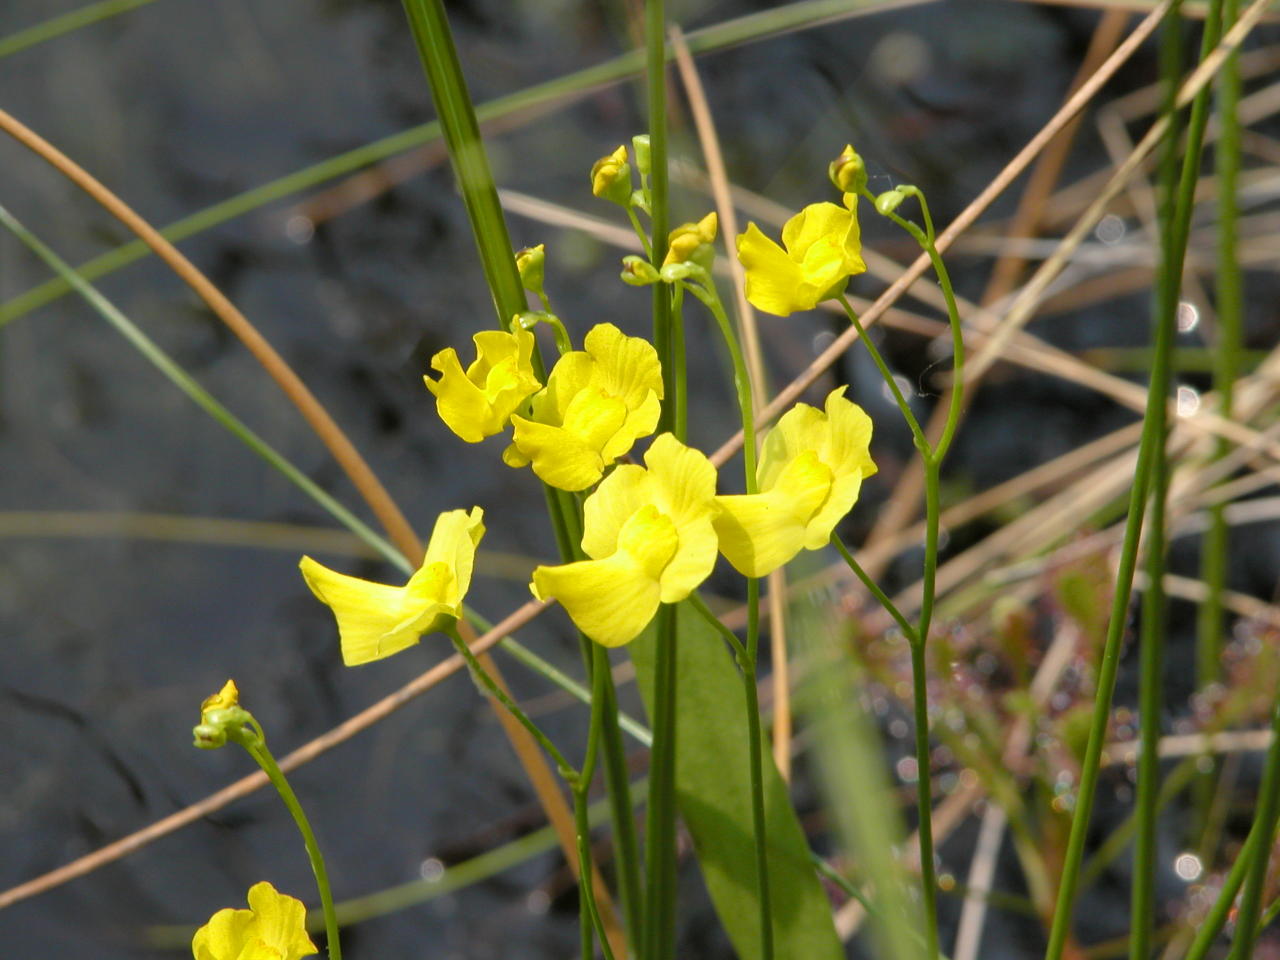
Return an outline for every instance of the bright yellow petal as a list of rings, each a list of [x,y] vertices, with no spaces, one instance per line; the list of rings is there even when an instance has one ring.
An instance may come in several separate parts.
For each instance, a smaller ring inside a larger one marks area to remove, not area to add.
[[[454,616],[461,616],[461,603],[469,588],[473,572],[476,549],[485,532],[482,508],[474,507],[471,511],[457,510],[443,512],[437,518],[425,552],[423,570],[435,563],[443,563],[451,573],[453,590],[449,596],[417,593],[415,586],[418,574],[414,575],[406,586],[408,593],[454,606]]]
[[[766,436],[761,448],[757,472],[758,489],[766,493],[774,487],[783,470],[805,450],[817,450],[824,440],[826,429],[826,421],[823,413],[809,404],[797,403],[782,416]]]
[[[298,899],[278,893],[270,883],[260,882],[249,889],[248,901],[255,918],[251,934],[257,937],[268,947],[277,950],[281,960],[296,960],[319,952],[305,931],[305,907]]]
[[[584,339],[585,350],[598,365],[592,381],[610,395],[621,399],[633,411],[646,401],[650,392],[656,393],[659,400],[664,396],[661,365],[655,348],[643,338],[626,336],[616,325],[606,323],[593,326]]]
[[[342,654],[345,665],[352,666],[384,658],[418,642],[419,634],[409,629],[395,629],[406,622],[412,624],[415,611],[406,609],[404,588],[380,584],[336,572],[307,557],[303,557],[300,566],[304,578],[315,595],[333,610],[338,624]]]
[[[713,520],[719,539],[720,550],[739,573],[752,577],[763,577],[792,559],[806,546],[805,539],[807,523],[827,499],[832,485],[832,472],[820,462],[813,451],[806,451],[786,466],[771,490],[760,494],[717,497],[722,513]]]
[[[870,417],[858,406],[845,398],[843,386],[831,392],[826,399],[823,442],[817,448],[820,459],[830,467],[834,476],[831,491],[826,501],[810,521],[806,530],[806,548],[818,549],[829,541],[836,524],[850,511],[858,498],[862,481],[876,472],[877,468],[869,453],[872,425]]]
[[[615,553],[618,547],[618,537],[624,525],[644,504],[652,501],[650,475],[644,468],[634,464],[623,464],[616,468],[585,501],[582,546],[588,557],[601,560]]]
[[[598,451],[564,429],[512,416],[512,423],[514,428],[513,443],[519,456],[504,455],[504,461],[513,466],[518,459],[531,463],[536,475],[551,486],[568,491],[576,491],[586,489],[598,481],[603,473],[604,463]]]
[[[619,534],[617,552],[605,559],[584,561],[553,567],[541,566],[535,569],[531,589],[538,599],[558,599],[577,626],[591,639],[606,646],[618,646],[636,638],[653,617],[661,600],[658,577],[677,549],[680,539],[672,522],[651,505],[645,505],[629,519]]]
[[[719,511],[715,498],[716,468],[704,454],[679,442],[670,434],[662,434],[653,443],[645,457],[652,481],[653,496],[661,511],[671,518],[679,534],[679,548],[661,574],[662,602],[671,603],[683,600],[709,576],[715,564],[718,546],[712,519]]]
[[[249,929],[254,920],[252,911],[245,909],[238,910],[227,908],[216,912],[205,925],[198,929],[193,938],[192,949],[194,960],[238,960],[246,944]]]
[[[568,407],[578,393],[592,385],[597,363],[584,351],[573,351],[562,356],[556,363],[549,377],[546,388],[534,396],[532,403],[532,420],[545,424],[558,426],[562,424]]]
[[[807,206],[788,220],[782,230],[782,242],[790,258],[798,262],[803,262],[810,247],[824,238],[843,240],[848,231],[852,213],[843,207],[827,202]]]
[[[637,440],[652,433],[656,428],[661,415],[661,403],[658,392],[650,391],[639,407],[628,412],[623,423],[607,441],[600,452],[606,464],[611,463],[628,452]]]
[[[746,232],[737,238],[737,255],[746,272],[745,293],[749,302],[758,309],[779,316],[787,316],[805,307],[796,303],[796,296],[800,281],[799,268],[779,245],[764,235],[754,223],[750,223]]]
[[[462,369],[456,350],[447,348],[434,355],[429,366],[441,374],[439,381],[433,381],[428,375],[423,378],[428,389],[436,397],[438,414],[443,422],[457,435],[466,442],[477,443],[499,430],[491,429],[492,411],[482,390],[468,378]]]

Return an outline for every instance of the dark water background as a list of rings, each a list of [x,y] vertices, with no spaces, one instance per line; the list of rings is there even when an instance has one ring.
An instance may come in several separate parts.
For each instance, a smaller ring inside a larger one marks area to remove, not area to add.
[[[280,753],[323,732],[443,657],[441,638],[357,671],[341,667],[332,619],[308,594],[295,568],[300,550],[195,545],[119,537],[5,539],[0,557],[0,886],[8,887],[69,861],[186,805],[249,771],[246,756],[190,748],[199,701],[233,675]],[[0,100],[159,224],[310,163],[432,118],[432,108],[399,3],[347,0],[167,0],[0,61]],[[552,542],[534,479],[499,465],[500,441],[467,447],[441,426],[420,380],[431,354],[494,322],[466,221],[446,168],[434,167],[318,228],[309,240],[284,228],[296,211],[288,200],[223,225],[181,245],[283,354],[347,430],[423,535],[439,511],[478,504],[488,512],[487,548],[551,559]],[[732,177],[792,208],[828,196],[825,163],[852,138],[878,175],[921,184],[946,223],[1038,128],[1060,100],[1097,17],[1086,11],[968,0],[903,9],[704,57],[701,66]],[[69,297],[9,325],[0,336],[0,510],[132,511],[331,525],[323,513],[191,405],[83,304]],[[538,822],[530,791],[490,713],[459,677],[293,776],[326,850],[339,900],[415,879],[428,857],[456,863]],[[201,922],[260,878],[313,900],[308,864],[278,799],[264,791],[113,865],[0,914],[0,957],[150,957],[136,941],[143,924]],[[101,282],[101,289],[233,410],[346,504],[358,500],[318,442],[249,355],[167,270],[150,259]],[[551,900],[549,916],[526,896],[560,869],[552,854],[464,891],[348,930],[347,953],[357,957],[556,958],[575,952],[574,892]],[[450,7],[473,96],[483,101],[603,60],[629,47],[621,3],[479,1]],[[1007,477],[1127,419],[1108,404],[1060,383],[1013,375],[983,390],[952,461],[953,475],[977,487]],[[609,217],[586,189],[589,164],[642,127],[637,88],[627,83],[492,140],[499,184]],[[648,296],[616,282],[617,251],[577,234],[512,216],[513,242],[549,244],[548,289],[577,337],[601,320],[644,334]],[[66,258],[76,263],[128,238],[120,226],[31,155],[0,142],[0,200]],[[690,345],[695,370],[692,439],[710,450],[731,432],[730,385],[707,319],[690,310]],[[911,448],[861,357],[841,370],[877,420],[882,481],[865,494],[864,528]],[[1143,342],[1143,299],[1044,327],[1062,345]],[[760,320],[777,381],[810,360],[831,324],[817,316]],[[686,956],[728,957],[693,869],[685,871]],[[9,299],[48,275],[7,235],[0,236],[0,296]],[[572,671],[579,661],[558,613],[521,634],[541,654]],[[994,914],[986,957],[1039,955],[1036,930]],[[481,577],[469,599],[495,619],[528,597],[524,582]],[[0,34],[73,7],[67,0],[0,0]],[[742,2],[684,2],[672,13],[691,29],[766,6]],[[889,336],[886,349],[913,381],[929,362],[918,340]],[[551,736],[576,748],[583,715],[572,708],[543,717]],[[1086,125],[1068,176],[1101,166],[1102,151]],[[979,293],[989,261],[956,259],[963,292]],[[396,578],[386,565],[322,555],[325,562],[377,579]],[[1116,93],[1155,75],[1150,50],[1123,72]],[[677,193],[674,221],[700,216],[707,201]],[[548,685],[510,666],[516,692],[537,697]],[[868,222],[866,237],[905,258],[900,239]],[[956,867],[967,861],[965,832],[945,851]],[[697,156],[681,113],[675,150]]]

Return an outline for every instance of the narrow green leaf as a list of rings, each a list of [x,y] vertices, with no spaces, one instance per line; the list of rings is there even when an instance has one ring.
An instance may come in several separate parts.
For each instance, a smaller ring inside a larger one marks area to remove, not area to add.
[[[680,720],[677,737],[676,786],[678,808],[691,834],[706,885],[721,921],[742,960],[759,958],[759,909],[757,904],[745,697],[738,671],[720,638],[698,614],[682,605],[677,613],[677,709]],[[807,842],[765,739],[763,745],[769,865],[777,956],[822,960],[845,956],[834,927],[830,902],[814,870]],[[656,644],[652,628],[630,645],[643,696],[652,715]]]

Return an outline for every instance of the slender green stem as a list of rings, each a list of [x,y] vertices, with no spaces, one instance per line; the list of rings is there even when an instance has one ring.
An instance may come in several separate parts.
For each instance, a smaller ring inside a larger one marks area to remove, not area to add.
[[[648,187],[650,206],[650,257],[652,264],[661,265],[667,254],[669,225],[669,177],[667,144],[665,11],[664,0],[645,0],[645,73],[651,165]],[[665,400],[658,429],[675,433],[680,387],[677,377],[678,363],[675,356],[676,336],[673,326],[678,320],[673,314],[671,290],[664,284],[655,284],[652,289],[653,339],[662,365]]]
[[[611,672],[607,672],[602,682],[608,702],[605,707],[603,736],[605,777],[611,808],[619,892],[627,927],[626,931],[633,954],[639,955],[639,942],[643,926],[644,906],[641,864],[632,796],[625,753],[622,746],[620,726],[628,718],[618,709],[617,694]],[[642,742],[652,745],[652,734],[640,727],[645,736]]]
[[[637,236],[641,244],[646,258],[652,259],[652,247],[651,240],[640,221],[635,206],[628,206],[626,209],[631,225]],[[647,188],[647,177],[646,179],[646,190]]]
[[[1241,122],[1237,111],[1242,88],[1238,51],[1233,51],[1224,63],[1218,78],[1218,100],[1215,112],[1220,128],[1215,151],[1217,215],[1217,260],[1216,283],[1217,344],[1213,353],[1213,388],[1219,399],[1218,414],[1230,419],[1234,405],[1234,387],[1241,368],[1243,321],[1243,278],[1238,258],[1239,178],[1241,159]],[[1210,507],[1208,528],[1202,541],[1201,576],[1207,587],[1206,599],[1197,610],[1197,686],[1202,690],[1221,679],[1221,660],[1226,623],[1222,597],[1226,585],[1230,536],[1225,514],[1226,504],[1219,502]],[[1199,778],[1196,797],[1197,823],[1192,836],[1204,836],[1220,764],[1213,760],[1208,771]],[[1222,0],[1221,30],[1228,30],[1238,17],[1238,0]],[[1232,445],[1221,435],[1215,441],[1213,461],[1226,456]]]
[[[850,321],[858,332],[860,340],[866,347],[899,408],[911,431],[917,446],[922,452],[929,449],[927,437],[902,393],[895,378],[874,343],[868,336],[860,320],[847,299],[842,295],[839,299]]]
[[[851,570],[881,605],[893,618],[909,642],[914,643],[918,640],[915,627],[909,622],[887,595],[864,570],[837,534],[833,532],[832,541]]]
[[[582,924],[582,960],[592,960],[594,955],[592,943],[592,928],[598,937],[605,960],[615,960],[599,911],[594,892],[593,877],[594,873],[590,845],[590,828],[588,815],[590,786],[594,775],[604,719],[609,703],[606,685],[610,669],[607,653],[603,647],[594,644],[591,664],[592,686],[592,702],[586,755],[574,791],[575,828],[579,855],[579,885],[585,908],[581,912],[591,922]]]
[[[318,887],[325,921],[327,951],[330,960],[341,960],[341,952],[338,923],[324,859],[306,815],[288,781],[276,762],[259,731],[250,732],[240,728],[229,728],[228,737],[243,746],[266,774],[292,816],[303,840]]]
[[[650,792],[646,823],[646,872],[645,923],[641,945],[646,960],[668,960],[674,956],[675,938],[675,890],[677,878],[675,850],[675,777],[677,718],[676,628],[677,616],[675,605],[663,604],[658,614],[654,689],[654,742],[650,763]]]
[[[926,648],[923,642],[910,643],[913,691],[913,710],[915,730],[915,750],[917,765],[917,790],[918,832],[920,856],[922,904],[925,914],[926,957],[931,959],[939,956],[939,939],[937,927],[937,879],[932,824],[931,754],[929,744],[929,721],[927,679]]]
[[[756,648],[758,644],[758,619],[759,579],[748,577],[748,640],[745,645],[715,615],[696,592],[689,597],[690,605],[730,644],[742,673],[747,711],[748,730],[749,768],[751,781],[758,892],[760,911],[760,956],[766,960],[772,957],[774,952],[771,897],[768,870],[766,818],[763,777],[763,737],[756,682]]]
[[[1165,406],[1170,380],[1167,348],[1173,338],[1173,325],[1160,321],[1155,330],[1155,352],[1147,405],[1117,572],[1108,628],[1098,672],[1094,706],[1078,794],[1063,864],[1057,901],[1051,925],[1046,960],[1060,960],[1070,928],[1080,867],[1095,795],[1128,612],[1153,462],[1164,439],[1161,413]]]
[[[449,27],[443,0],[403,0],[404,5],[431,89],[451,159],[467,210],[488,283],[493,295],[501,328],[508,331],[514,317],[525,309],[526,299],[513,256],[511,243],[482,140],[478,123]]]
[[[579,774],[547,736],[509,696],[498,685],[483,667],[454,626],[445,630],[458,652],[467,663],[474,678],[528,731],[555,762],[562,777],[572,786],[578,782]]]
[[[1148,586],[1143,598],[1139,646],[1139,730],[1140,744],[1136,803],[1137,825],[1134,874],[1131,898],[1130,960],[1148,960],[1154,931],[1159,775],[1158,744],[1161,732],[1163,651],[1167,621],[1167,607],[1163,588],[1166,556],[1166,504],[1169,486],[1167,400],[1170,384],[1164,385],[1163,402],[1150,409],[1150,429],[1158,435],[1152,447],[1150,518],[1146,549]],[[1162,165],[1162,186],[1164,190],[1161,267],[1153,313],[1153,326],[1158,331],[1165,327],[1169,335],[1159,338],[1153,362],[1173,375],[1173,336],[1204,134],[1208,120],[1210,96],[1207,86],[1194,99],[1178,173],[1175,141],[1169,139]],[[1180,75],[1181,20],[1176,7],[1164,24],[1163,44],[1169,48],[1161,57],[1166,66],[1166,115],[1171,117]],[[1201,60],[1216,46],[1220,32],[1220,0],[1214,0],[1204,28]]]
[[[713,314],[730,354],[733,371],[735,388],[743,430],[743,454],[746,493],[751,494],[758,492],[757,466],[757,448],[753,402],[752,386],[741,347],[713,281],[708,276],[705,283],[690,283],[680,285],[690,290]]]
[[[1251,864],[1256,860],[1261,838],[1260,822],[1256,820],[1208,914],[1198,923],[1195,937],[1183,960],[1204,960],[1219,934],[1227,922]]]
[[[1272,709],[1271,742],[1266,756],[1264,772],[1252,832],[1257,834],[1257,846],[1251,851],[1236,921],[1236,934],[1229,960],[1250,960],[1259,929],[1258,919],[1270,861],[1278,814],[1280,814],[1280,698],[1277,698]]]
[[[675,410],[672,427],[673,434],[683,442],[688,438],[688,410],[687,361],[684,328],[683,305],[684,285],[676,285],[672,290],[671,356],[674,367],[674,378],[677,388],[673,399]]]
[[[52,269],[149,362],[212,418],[263,460],[283,475],[339,522],[403,572],[410,573],[413,568],[398,550],[355,516],[234,415],[95,288],[76,274],[70,266],[12,216],[4,207],[0,205],[0,223]]]
[[[0,59],[52,39],[154,2],[154,0],[101,0],[43,21],[0,38]]]

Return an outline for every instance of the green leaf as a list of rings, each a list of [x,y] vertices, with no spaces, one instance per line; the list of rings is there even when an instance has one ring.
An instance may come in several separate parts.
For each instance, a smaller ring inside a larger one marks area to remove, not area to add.
[[[702,874],[718,914],[741,960],[756,960],[760,954],[745,698],[741,677],[722,640],[696,612],[681,605],[678,610],[677,661],[677,733],[676,786],[678,807],[693,839]],[[776,956],[823,960],[845,956],[834,927],[831,905],[813,867],[807,842],[765,739],[763,745],[769,860]],[[629,646],[650,716],[653,712],[655,637],[652,628]]]

